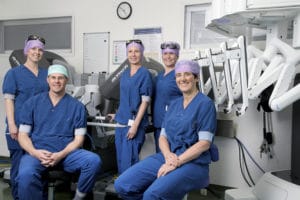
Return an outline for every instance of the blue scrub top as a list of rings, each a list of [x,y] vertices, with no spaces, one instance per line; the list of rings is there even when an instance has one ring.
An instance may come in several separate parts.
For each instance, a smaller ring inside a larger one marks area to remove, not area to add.
[[[165,113],[171,101],[181,96],[182,96],[182,92],[179,89],[176,83],[175,76],[175,70],[171,70],[168,74],[164,76],[165,71],[160,72],[157,76],[155,80],[154,102],[153,107],[153,123],[154,127],[159,128],[161,127],[163,119],[164,119]]]
[[[137,113],[140,105],[142,101],[142,96],[146,96],[151,98],[152,94],[153,86],[152,78],[150,72],[144,67],[140,67],[134,75],[130,77],[130,68],[127,68],[122,74],[120,78],[120,98],[119,107],[115,117],[116,121],[121,124],[127,125],[129,119],[133,119]],[[148,114],[146,111],[140,125],[144,126],[148,125]]]
[[[29,126],[32,128],[31,133],[31,139],[36,149],[45,149],[52,152],[57,152],[63,149],[74,139],[75,129],[86,129],[86,113],[84,105],[76,99],[67,94],[57,103],[54,107],[47,92],[36,95],[25,102],[20,115],[21,125]]]
[[[166,113],[164,121],[162,127],[164,130],[172,152],[176,153],[178,155],[182,154],[188,148],[200,140],[207,140],[212,142],[216,129],[216,113],[215,106],[213,102],[210,98],[199,92],[185,109],[183,107],[183,97],[177,98],[176,100],[172,101]],[[207,164],[211,162],[210,152],[208,151],[202,153],[199,157],[192,161],[195,163],[202,164]]]
[[[15,117],[15,122],[18,127],[20,123],[19,117],[20,118],[19,114],[22,107],[23,103],[31,97],[42,92],[48,91],[49,87],[47,81],[47,69],[39,68],[38,72],[38,76],[35,76],[28,68],[21,64],[20,66],[12,68],[7,72],[4,78],[2,89],[4,94],[14,95],[15,99],[14,98],[15,103],[14,105],[15,113],[14,111]],[[6,132],[9,132],[7,126]]]

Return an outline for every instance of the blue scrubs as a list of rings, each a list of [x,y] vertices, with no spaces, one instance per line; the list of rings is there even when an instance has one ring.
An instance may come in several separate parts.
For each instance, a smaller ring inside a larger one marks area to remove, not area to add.
[[[84,135],[86,132],[86,112],[83,104],[66,93],[55,107],[50,100],[48,92],[37,95],[25,102],[21,112],[21,119],[20,131],[29,133],[31,128],[31,139],[33,144],[36,149],[44,149],[54,153],[62,150],[74,139],[74,135]],[[87,193],[92,191],[98,172],[100,171],[101,161],[98,155],[83,149],[76,149],[69,154],[57,165],[60,166],[66,171],[71,173],[76,172],[80,172],[78,183],[78,190],[83,193]],[[20,163],[19,172],[17,179],[18,183],[18,190],[20,198],[24,200],[35,199],[42,199],[43,193],[43,185],[41,175],[49,169],[43,166],[38,159],[26,153],[22,158]]]
[[[172,171],[163,177],[157,178],[157,173],[159,169],[165,162],[163,155],[159,153],[152,155],[131,167],[118,178],[115,182],[115,188],[122,199],[127,200],[143,199],[147,200],[164,199],[181,200],[185,194],[192,190],[206,187],[209,183],[209,165],[211,161],[211,155],[209,150],[204,152],[197,158],[187,163]],[[199,93],[184,110],[183,105],[183,97],[177,99],[172,101],[166,114],[162,127],[162,135],[166,137],[169,143],[171,151],[179,155],[181,154],[191,146],[200,140],[206,140],[212,142],[216,128],[216,113],[214,103],[205,95]]]
[[[130,119],[134,119],[139,109],[139,107],[143,100],[149,101],[152,94],[152,78],[150,72],[144,67],[140,67],[134,75],[130,77],[130,68],[127,68],[122,74],[120,80],[120,102],[118,110],[115,117],[115,121],[123,125],[127,126]],[[134,164],[139,161],[139,153],[144,142],[145,138],[145,128],[148,124],[148,115],[147,111],[146,111],[139,125],[136,135],[133,139],[129,140],[127,138],[127,134],[130,127],[116,128],[115,133],[115,144],[116,148],[118,171],[120,175],[123,172],[128,168]]]
[[[155,80],[154,100],[153,107],[153,124],[155,128],[154,135],[156,148],[156,152],[160,152],[158,141],[160,135],[161,127],[167,108],[172,100],[173,100],[183,95],[177,86],[175,78],[175,70],[171,70],[167,75],[164,75],[165,71],[160,72],[157,76]]]
[[[26,67],[24,65],[20,65],[20,66],[12,68],[5,75],[2,87],[4,98],[9,98],[14,100],[14,114],[16,126],[18,127],[20,123],[20,111],[23,104],[26,100],[35,95],[42,92],[48,91],[49,88],[46,80],[47,78],[47,70],[39,67],[38,75],[36,76]],[[7,144],[10,154],[11,161],[10,182],[11,180],[12,194],[14,199],[18,199],[17,184],[15,180],[18,172],[20,160],[23,154],[23,151],[18,142],[18,141],[12,139],[9,133],[9,128],[6,120],[6,138]]]

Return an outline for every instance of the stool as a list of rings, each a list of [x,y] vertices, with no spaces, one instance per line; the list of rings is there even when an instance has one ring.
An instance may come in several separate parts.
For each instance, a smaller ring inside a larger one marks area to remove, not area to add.
[[[53,169],[55,170],[51,170],[46,174],[45,178],[48,182],[48,200],[54,200],[54,197],[55,187],[61,184],[67,182],[72,182],[70,181],[74,180],[74,174],[66,172],[63,170],[57,169]]]
[[[48,200],[54,200],[54,197],[55,187],[63,183],[76,183],[78,180],[80,174],[78,173],[80,172],[69,173],[60,168],[53,168],[48,171],[43,178],[48,181]],[[88,134],[85,135],[85,140],[83,146],[83,148],[88,150],[90,151],[94,151],[95,149],[94,141],[93,141],[92,137]]]

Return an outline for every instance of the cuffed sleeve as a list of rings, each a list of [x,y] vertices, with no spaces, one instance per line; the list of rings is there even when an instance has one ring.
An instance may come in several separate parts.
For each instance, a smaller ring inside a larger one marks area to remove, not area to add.
[[[28,134],[29,133],[31,132],[32,128],[32,126],[31,125],[21,124],[20,124],[19,128],[19,132],[23,132]]]
[[[76,130],[75,128],[74,134],[77,135],[85,135],[87,131],[86,128],[77,128]]]

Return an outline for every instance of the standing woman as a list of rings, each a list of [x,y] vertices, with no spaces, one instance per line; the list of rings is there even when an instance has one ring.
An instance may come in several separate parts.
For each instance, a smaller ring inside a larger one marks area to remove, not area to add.
[[[18,138],[19,118],[20,111],[23,104],[26,100],[35,95],[42,92],[48,91],[47,76],[47,70],[39,67],[38,63],[42,58],[45,46],[45,40],[39,36],[35,35],[30,35],[25,42],[24,53],[26,57],[25,63],[19,66],[10,69],[5,75],[2,88],[5,102],[6,116],[6,122],[7,126],[6,131],[6,135],[7,145],[10,153],[11,163],[10,178],[12,190],[12,194],[14,199],[18,199],[17,184],[15,179],[18,173],[19,163],[21,158],[23,154],[23,151],[18,142]]]
[[[162,122],[164,118],[165,113],[171,101],[172,100],[182,96],[181,92],[178,88],[175,81],[175,73],[174,68],[179,56],[180,46],[177,42],[166,42],[161,44],[162,60],[164,64],[164,70],[158,74],[155,80],[155,87],[153,99],[154,99],[153,110],[153,124],[155,128],[154,135],[156,148],[156,152],[160,152],[159,146],[158,142],[161,129]]]
[[[120,174],[128,168],[139,161],[139,153],[144,142],[145,138],[145,128],[148,124],[147,108],[151,99],[152,91],[152,78],[148,69],[142,66],[142,62],[144,47],[141,40],[130,40],[126,43],[127,57],[130,65],[122,74],[120,80],[120,101],[118,110],[115,116],[115,121],[124,127],[116,128],[115,135],[115,141],[117,157],[118,172]]]
[[[209,165],[211,160],[215,160],[213,155],[210,150],[213,140],[216,128],[216,112],[214,102],[207,96],[199,92],[199,72],[200,68],[197,62],[187,60],[183,60],[176,63],[175,70],[176,82],[183,96],[174,100],[171,102],[165,115],[159,140],[159,144],[161,152],[148,157],[136,164],[127,170],[120,176],[116,180],[114,185],[117,192],[124,200],[132,200],[136,199],[151,200],[159,199],[174,200],[181,200],[185,194],[192,190],[206,187],[209,183]]]

